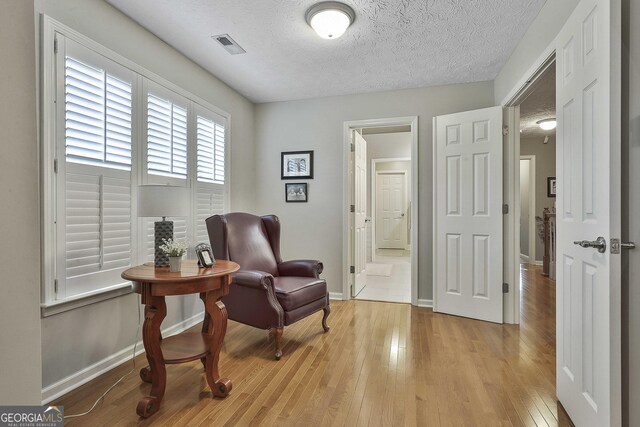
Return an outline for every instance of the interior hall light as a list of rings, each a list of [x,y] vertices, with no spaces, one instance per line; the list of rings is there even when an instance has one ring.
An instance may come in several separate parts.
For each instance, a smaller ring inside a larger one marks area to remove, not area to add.
[[[557,123],[555,118],[549,118],[551,119],[546,119],[536,122],[539,126],[542,129],[548,131],[556,128]]]
[[[345,4],[333,1],[329,1],[316,4],[307,10],[305,17],[307,22],[316,32],[321,37],[327,39],[335,39],[344,34],[348,27],[352,24],[355,19],[355,13],[352,8]]]

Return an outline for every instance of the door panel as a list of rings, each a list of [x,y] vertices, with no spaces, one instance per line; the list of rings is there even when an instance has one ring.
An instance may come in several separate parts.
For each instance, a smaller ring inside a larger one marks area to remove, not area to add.
[[[355,281],[354,296],[358,294],[366,285],[366,260],[367,248],[366,225],[366,211],[367,201],[366,188],[367,166],[367,160],[366,141],[357,131],[353,131],[353,138],[355,149],[354,175],[355,175],[354,199],[355,213],[355,231],[354,246],[355,254],[354,258],[355,270]]]
[[[376,248],[405,249],[407,242],[407,218],[406,213],[407,209],[406,198],[406,177],[404,173],[377,173],[376,178]]]
[[[619,48],[620,29],[611,22],[620,22],[619,11],[613,15],[615,0],[583,0],[578,5],[558,36],[556,43],[557,61],[556,65],[557,127],[557,251],[560,270],[557,279],[557,391],[559,399],[577,426],[602,426],[619,425],[620,419],[620,255],[611,255],[609,247],[602,253],[593,248],[577,246],[573,241],[594,240],[601,235],[609,242],[611,237],[620,237],[620,164],[619,149],[620,106],[612,101],[620,99],[618,82],[620,78],[613,75],[611,70],[619,70],[620,58],[614,54]]]
[[[501,323],[503,319],[502,272],[503,261],[502,186],[502,107],[484,109],[436,117],[434,121],[435,143],[435,238],[434,257],[435,282],[434,311]]]

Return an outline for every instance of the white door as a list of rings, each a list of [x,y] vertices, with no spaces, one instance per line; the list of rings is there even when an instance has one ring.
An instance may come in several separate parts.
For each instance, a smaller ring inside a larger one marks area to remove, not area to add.
[[[404,173],[385,173],[376,173],[376,217],[375,221],[376,233],[376,248],[406,249],[407,240],[407,216],[406,193],[406,177]]]
[[[434,117],[434,141],[435,223],[434,270],[435,283],[434,311],[501,323],[503,319],[503,254],[502,179],[503,175],[502,128],[502,107],[494,107],[485,109]]]
[[[620,136],[620,78],[620,6],[617,0],[581,0],[556,39],[557,145],[557,282],[556,286],[557,396],[576,425],[604,427],[621,424],[621,320],[621,272],[620,255],[611,254],[610,238],[620,238],[620,185],[621,181]],[[601,236],[607,247],[601,252],[591,247],[581,247],[573,242],[594,241]]]
[[[367,197],[366,190],[367,163],[366,142],[357,131],[353,131],[353,140],[355,148],[354,175],[355,182],[353,200],[355,208],[354,242],[354,256],[355,276],[353,296],[357,295],[366,285],[366,261],[367,257],[366,216]]]

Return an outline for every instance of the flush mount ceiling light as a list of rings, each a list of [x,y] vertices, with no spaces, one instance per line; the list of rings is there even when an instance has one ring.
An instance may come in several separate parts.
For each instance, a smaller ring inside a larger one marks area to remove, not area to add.
[[[542,130],[551,130],[556,128],[557,123],[555,118],[549,118],[551,119],[547,119],[541,120],[536,122]]]
[[[352,8],[345,4],[333,1],[328,1],[316,4],[307,10],[305,17],[307,22],[316,32],[321,37],[327,39],[334,39],[340,37],[353,22],[355,19],[355,13]]]

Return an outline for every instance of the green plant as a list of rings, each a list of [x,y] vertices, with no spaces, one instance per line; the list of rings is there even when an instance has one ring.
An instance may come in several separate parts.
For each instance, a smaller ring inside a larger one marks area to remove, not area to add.
[[[188,242],[186,239],[173,241],[173,239],[163,239],[163,245],[160,246],[160,248],[167,256],[172,257],[179,257],[183,256],[186,252],[188,248]]]

